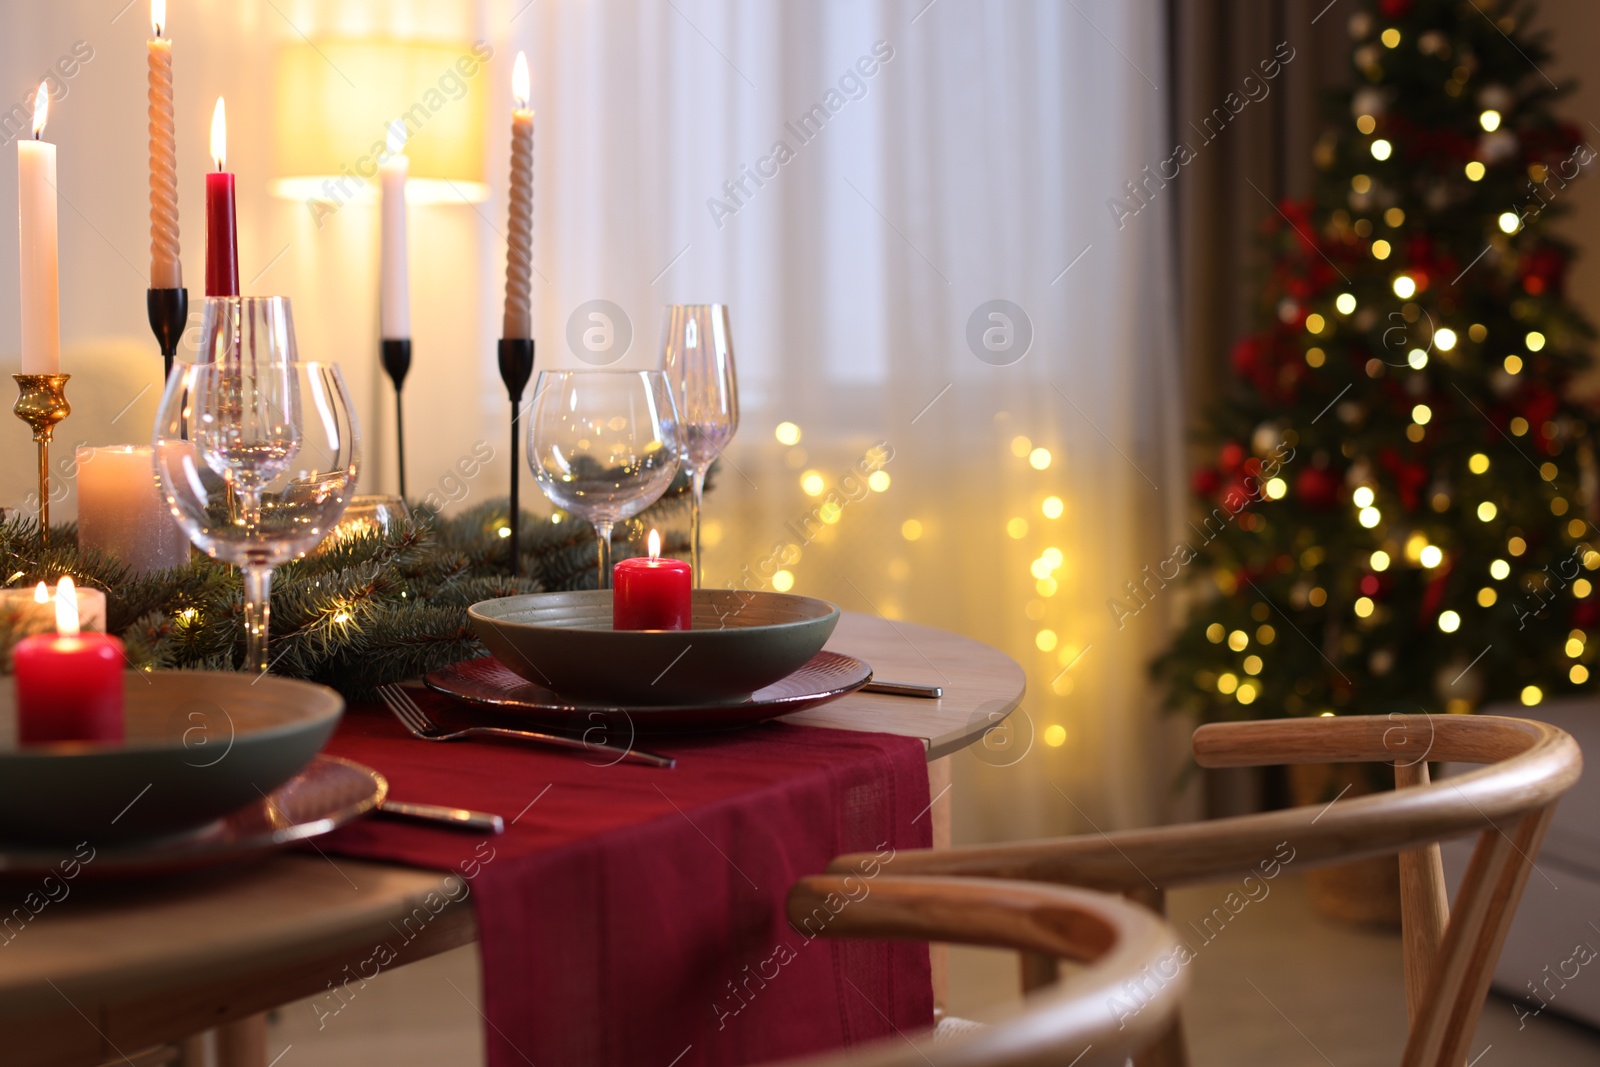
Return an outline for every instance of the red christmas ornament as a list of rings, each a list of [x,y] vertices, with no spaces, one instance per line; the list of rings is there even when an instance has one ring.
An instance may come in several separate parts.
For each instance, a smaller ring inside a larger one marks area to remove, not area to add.
[[[1339,479],[1328,470],[1312,467],[1308,467],[1299,472],[1294,478],[1294,491],[1297,498],[1306,506],[1315,510],[1327,510],[1337,506],[1340,484]]]
[[[1563,293],[1567,262],[1565,256],[1558,250],[1549,246],[1541,246],[1523,258],[1517,265],[1523,289],[1533,296],[1548,293],[1559,296]]]
[[[1231,475],[1236,472],[1247,456],[1247,451],[1242,444],[1235,442],[1228,442],[1222,446],[1219,456],[1219,465],[1221,472],[1225,475]]]

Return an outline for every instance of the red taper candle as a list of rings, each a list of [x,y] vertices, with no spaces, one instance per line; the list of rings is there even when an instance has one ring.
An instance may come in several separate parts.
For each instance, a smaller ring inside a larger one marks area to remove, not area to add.
[[[207,226],[206,259],[206,296],[239,296],[235,187],[235,175],[226,171],[226,125],[223,99],[219,97],[214,112],[211,134],[211,152],[217,171],[206,174],[206,204]]]
[[[121,743],[124,738],[123,683],[123,645],[117,638],[97,633],[80,633],[76,591],[70,578],[64,576],[56,590],[57,635],[39,634],[23,639],[13,650],[18,738],[22,745],[67,741]]]
[[[691,584],[691,565],[679,560],[660,557],[660,534],[653,529],[649,536],[649,556],[626,559],[616,564],[613,573],[613,630],[688,630],[692,628]]]

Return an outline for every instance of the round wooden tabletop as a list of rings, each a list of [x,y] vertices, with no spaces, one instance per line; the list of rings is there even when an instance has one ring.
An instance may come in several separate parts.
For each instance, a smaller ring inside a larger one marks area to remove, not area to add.
[[[441,892],[445,875],[431,871],[292,851],[243,870],[146,883],[73,883],[69,899],[45,899],[35,916],[0,923],[5,966],[0,968],[0,1029],[8,1034],[6,1062],[21,1065],[119,1063],[138,1050],[246,1017],[339,983],[342,966],[382,940],[431,893]],[[1015,660],[981,642],[926,626],[846,612],[827,648],[866,659],[878,680],[940,685],[944,694],[934,699],[861,692],[786,718],[786,722],[918,737],[926,744],[930,762],[972,744],[1020,703],[1024,674]],[[475,940],[476,924],[471,907],[448,907],[401,951],[396,966]],[[8,895],[21,898],[30,887],[20,886]]]

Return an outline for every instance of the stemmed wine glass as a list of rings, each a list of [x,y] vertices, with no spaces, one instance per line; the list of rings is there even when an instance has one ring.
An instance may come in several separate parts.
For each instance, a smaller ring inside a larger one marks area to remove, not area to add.
[[[701,514],[705,479],[710,466],[730,441],[738,427],[738,405],[728,306],[720,304],[701,305],[668,305],[664,309],[660,360],[673,389],[680,417],[680,444],[683,460],[691,476],[691,560],[694,587],[702,587]]]
[[[661,371],[574,370],[540,372],[529,418],[527,461],[542,491],[554,504],[590,521],[595,527],[598,550],[598,589],[610,587],[611,534],[615,523],[636,515],[664,495],[676,474],[679,461],[678,416],[666,377]]]
[[[210,298],[200,355],[209,360],[184,367],[169,379],[158,415],[154,437],[156,475],[172,515],[194,543],[212,557],[238,565],[243,572],[248,670],[266,672],[271,582],[274,567],[315,547],[337,523],[356,486],[360,456],[359,436],[348,393],[337,365],[295,361],[292,319],[286,297]]]

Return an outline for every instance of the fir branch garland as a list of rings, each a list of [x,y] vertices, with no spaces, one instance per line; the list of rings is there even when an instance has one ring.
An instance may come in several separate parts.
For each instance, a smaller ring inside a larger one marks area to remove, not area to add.
[[[314,554],[281,566],[273,577],[269,655],[272,673],[329,684],[351,699],[369,697],[377,685],[404,680],[485,653],[465,615],[471,603],[537,591],[595,588],[597,557],[593,527],[559,512],[551,518],[522,513],[521,577],[511,577],[506,539],[508,501],[501,498],[448,517],[419,505],[410,520],[387,533],[358,533],[325,542]],[[6,587],[26,587],[70,574],[79,585],[102,589],[107,594],[107,631],[123,639],[130,664],[137,669],[239,669],[244,661],[243,590],[238,569],[196,553],[187,566],[136,577],[114,558],[78,549],[75,524],[53,525],[48,546],[41,546],[37,521],[14,514],[0,523],[0,577]],[[662,499],[615,531],[619,556],[640,551],[648,529],[662,528],[688,505],[688,482],[681,475]],[[667,534],[665,551],[682,553],[688,546],[682,534]],[[10,641],[0,637],[0,661],[10,670]]]

